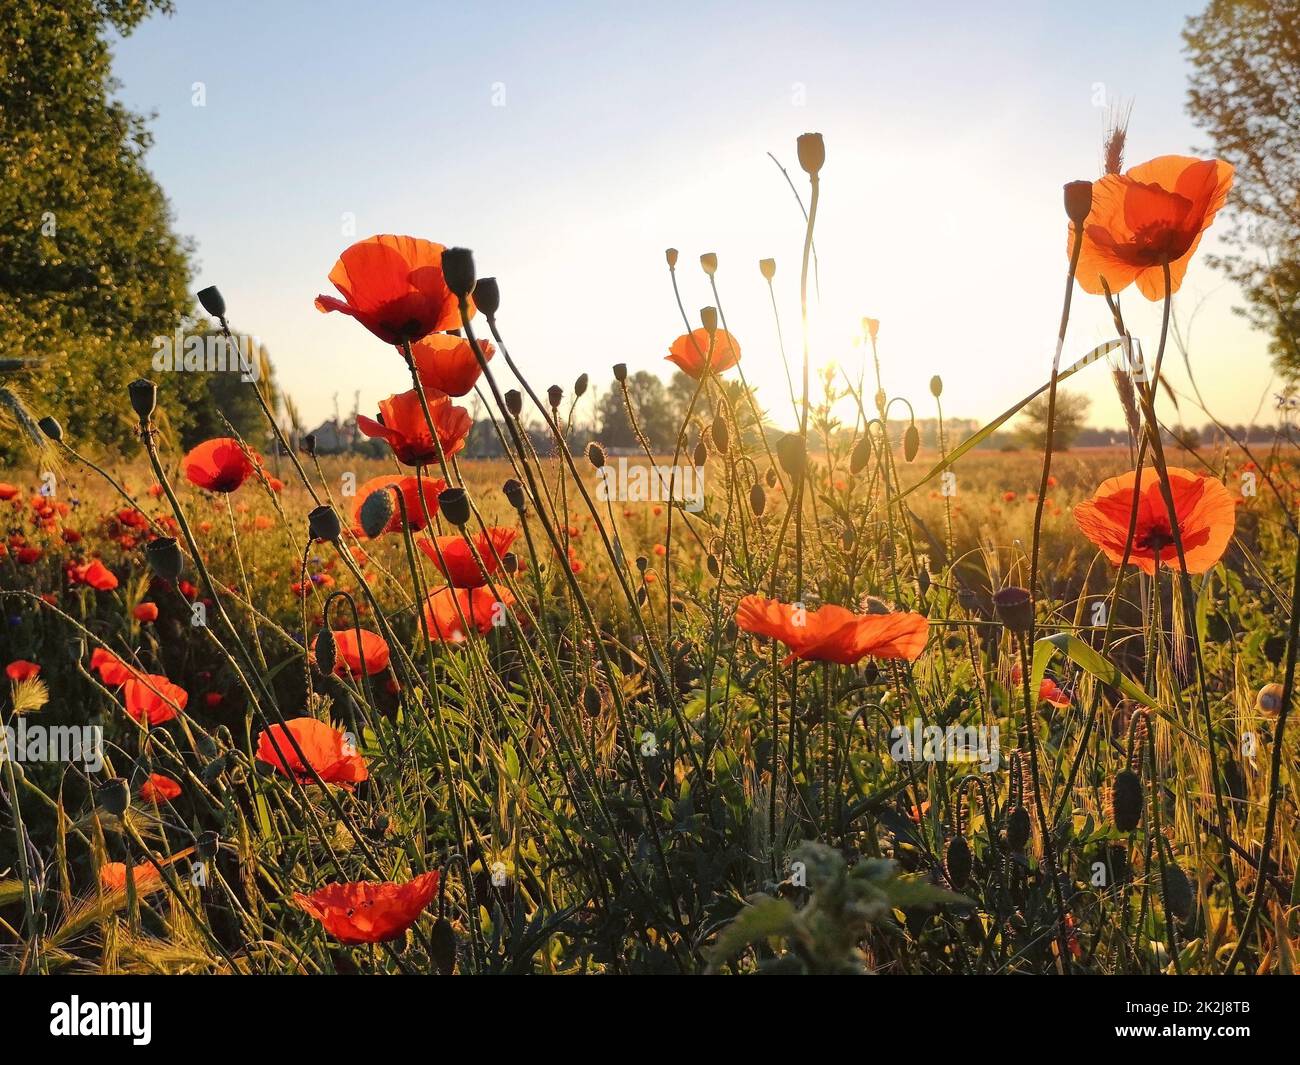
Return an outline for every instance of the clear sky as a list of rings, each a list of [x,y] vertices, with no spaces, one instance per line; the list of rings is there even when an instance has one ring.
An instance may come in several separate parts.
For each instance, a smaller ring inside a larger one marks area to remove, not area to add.
[[[198,243],[197,287],[218,284],[237,328],[264,340],[288,389],[311,425],[361,392],[362,411],[409,384],[399,357],[350,320],[312,307],[340,250],[355,239],[388,231],[474,248],[480,273],[501,279],[503,334],[535,386],[570,385],[582,370],[603,388],[616,361],[667,373],[666,347],[682,330],[662,254],[674,245],[689,312],[711,301],[697,255],[716,251],[724,311],[744,350],[745,374],[780,420],[790,411],[759,259],[774,256],[784,330],[797,351],[801,215],[768,150],[805,186],[793,149],[799,132],[820,130],[828,143],[817,237],[822,272],[815,362],[838,362],[855,378],[862,349],[852,343],[862,316],[878,317],[886,387],[929,413],[929,375],[943,374],[948,414],[988,419],[1044,381],[1050,369],[1067,259],[1061,184],[1098,174],[1107,103],[1134,101],[1127,164],[1205,146],[1182,110],[1187,83],[1179,29],[1200,2],[978,3],[488,3],[178,0],[174,17],[152,19],[114,48],[123,101],[155,116],[149,164],[174,205],[177,228]],[[1263,339],[1232,313],[1238,291],[1199,262],[1175,299],[1199,384],[1219,418],[1249,422],[1273,382]],[[1103,301],[1077,292],[1066,359],[1111,336]],[[1094,398],[1093,423],[1121,423],[1104,365],[1074,379]],[[1154,346],[1159,312],[1132,290],[1125,300],[1131,327]],[[1171,351],[1171,381],[1185,383],[1181,360]]]

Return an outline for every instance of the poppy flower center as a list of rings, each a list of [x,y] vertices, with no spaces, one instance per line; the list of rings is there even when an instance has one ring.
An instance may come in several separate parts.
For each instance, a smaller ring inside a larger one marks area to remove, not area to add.
[[[1174,538],[1168,524],[1150,529],[1141,536],[1137,542],[1138,547],[1158,554],[1175,543]]]

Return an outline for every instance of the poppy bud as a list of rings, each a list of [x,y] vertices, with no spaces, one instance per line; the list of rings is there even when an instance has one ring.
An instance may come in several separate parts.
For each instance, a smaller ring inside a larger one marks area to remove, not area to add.
[[[705,253],[700,256],[700,262],[704,271],[708,276],[712,277],[717,270],[718,262],[716,253]]]
[[[96,799],[99,805],[110,814],[120,817],[125,813],[130,804],[130,791],[128,783],[124,778],[114,777],[100,784],[96,789]]]
[[[697,443],[693,454],[694,466],[701,467],[707,462],[707,449],[702,437]]]
[[[906,461],[910,462],[914,460],[918,452],[920,443],[920,438],[919,431],[914,423],[909,425],[905,432],[903,444],[904,448],[904,456]]]
[[[304,448],[309,457],[315,457],[316,453],[316,437],[314,433],[309,433],[304,437],[303,442]]]
[[[627,375],[627,367],[625,363],[618,363],[613,366],[612,371],[616,381],[620,383],[625,382]]]
[[[585,687],[583,698],[584,708],[589,717],[596,717],[600,712],[602,703],[599,689],[593,684],[589,684]]]
[[[638,606],[644,606],[648,599],[648,593],[645,586],[642,586],[637,589],[636,600]]]
[[[720,415],[712,422],[711,433],[716,450],[721,454],[726,454],[729,448],[729,428],[724,415]]]
[[[935,398],[939,398],[942,394],[943,388],[942,378],[938,375],[933,375],[930,381],[930,391]]]
[[[466,299],[475,289],[475,268],[471,250],[464,248],[449,248],[443,251],[441,262],[445,283],[452,293],[461,299]]]
[[[563,390],[557,385],[551,385],[547,391],[548,401],[552,409],[555,410],[559,408],[563,395]]]
[[[1092,181],[1081,180],[1067,183],[1064,187],[1064,202],[1067,215],[1076,226],[1082,226],[1091,211],[1093,192]]]
[[[820,133],[805,133],[797,138],[797,150],[800,166],[808,174],[814,176],[818,174],[825,162],[825,149],[823,137]]]
[[[205,312],[214,317],[225,320],[226,312],[226,305],[223,297],[216,286],[210,286],[198,291],[197,297]]]
[[[68,639],[67,644],[68,655],[75,661],[80,661],[84,656],[86,652],[86,644],[84,638],[77,636]]]
[[[770,258],[760,260],[759,265],[760,272],[764,279],[770,282],[774,277],[776,266],[775,260]]]
[[[923,597],[930,589],[932,581],[929,571],[924,567],[919,570],[917,576],[918,588]]]
[[[956,836],[949,842],[945,857],[945,868],[950,883],[955,890],[961,890],[968,881],[972,868],[972,855],[969,845],[963,836]]]
[[[635,560],[635,565],[639,572],[643,573],[647,570],[649,562],[648,558],[645,556],[637,556]]]
[[[309,533],[312,539],[324,542],[335,542],[341,537],[341,525],[338,516],[330,506],[322,505],[313,509],[309,514]]]
[[[507,574],[512,575],[518,572],[519,566],[519,560],[517,555],[513,552],[508,552],[502,556],[502,564],[504,569]]]
[[[706,558],[706,563],[709,574],[715,578],[721,577],[721,563],[716,555],[710,554]]]
[[[602,469],[605,465],[606,459],[605,452],[602,446],[598,442],[593,442],[588,445],[587,454],[588,460],[595,469]]]
[[[584,372],[576,379],[573,390],[575,398],[579,398],[583,396],[588,388],[589,380],[588,374]]]
[[[494,317],[498,310],[500,301],[499,284],[495,277],[478,278],[473,290],[475,307],[490,319]]]
[[[470,501],[465,488],[456,487],[443,490],[439,495],[439,509],[449,522],[458,527],[463,527],[470,519]]]
[[[864,436],[854,448],[850,458],[850,472],[855,475],[859,474],[869,464],[872,453],[872,446],[869,436]]]
[[[999,618],[1006,627],[1017,633],[1027,632],[1033,625],[1033,609],[1030,594],[1025,588],[1012,586],[998,591],[993,598],[994,606]]]
[[[430,932],[429,952],[440,975],[453,975],[455,967],[457,948],[456,936],[451,923],[447,918],[439,916],[435,921]]]
[[[511,478],[506,481],[503,486],[503,491],[512,507],[517,511],[522,512],[527,504],[523,485],[517,479]]]
[[[220,841],[220,835],[215,831],[208,830],[202,833],[197,837],[196,848],[200,858],[210,860],[216,857]]]
[[[766,497],[762,484],[756,483],[750,488],[750,503],[753,514],[757,517],[762,516],[765,510],[766,501]]]
[[[522,411],[522,395],[520,391],[516,389],[511,389],[505,392],[504,397],[505,405],[508,413],[513,417],[518,418]]]
[[[775,488],[778,483],[779,478],[774,468],[770,467],[766,470],[765,478],[768,488]]]
[[[1008,814],[1006,825],[1006,843],[1011,850],[1017,852],[1023,851],[1028,842],[1031,831],[1031,819],[1025,806],[1017,805]]]
[[[806,448],[803,440],[798,434],[786,434],[777,441],[776,448],[778,459],[782,467],[791,477],[798,478],[802,477],[806,470]]]
[[[1190,882],[1182,868],[1175,862],[1170,862],[1162,868],[1162,882],[1164,902],[1166,910],[1180,921],[1185,922],[1192,916],[1194,901],[1194,893]]]
[[[57,442],[62,440],[63,436],[63,430],[61,425],[53,416],[45,416],[39,420],[38,425],[46,437]]]
[[[670,269],[675,269],[678,259],[678,250],[674,248],[667,248],[665,254],[667,263]]]
[[[1141,779],[1133,770],[1127,768],[1117,773],[1111,789],[1111,814],[1115,826],[1119,831],[1128,832],[1136,830],[1140,821],[1144,803]]]
[[[329,675],[333,673],[337,660],[337,640],[332,630],[325,626],[320,629],[314,642],[314,651],[317,664],[323,674]]]
[[[157,392],[156,385],[151,381],[142,378],[131,382],[128,386],[129,399],[133,409],[143,423],[150,418],[156,407]]]
[[[150,569],[154,576],[169,582],[175,582],[179,577],[183,569],[183,557],[176,539],[169,537],[162,537],[149,542],[145,548],[145,556]]]
[[[381,535],[391,522],[394,512],[394,498],[388,487],[373,492],[364,500],[359,513],[360,524],[366,537],[373,539]]]

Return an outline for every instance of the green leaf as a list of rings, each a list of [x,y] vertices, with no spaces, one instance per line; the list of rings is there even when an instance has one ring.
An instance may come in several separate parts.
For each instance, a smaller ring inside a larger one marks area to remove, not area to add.
[[[711,965],[720,965],[746,948],[771,937],[790,934],[796,927],[796,912],[792,903],[785,899],[763,895],[753,899],[720,934],[711,953]]]
[[[881,890],[886,894],[892,907],[900,909],[923,905],[935,905],[956,904],[974,906],[974,901],[966,897],[930,883],[922,873],[902,876],[880,885]]]

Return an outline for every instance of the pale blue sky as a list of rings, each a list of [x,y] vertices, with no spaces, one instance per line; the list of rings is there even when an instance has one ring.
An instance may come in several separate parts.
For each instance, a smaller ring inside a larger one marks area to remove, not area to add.
[[[663,248],[678,246],[687,309],[711,302],[697,255],[717,251],[724,310],[743,346],[747,376],[779,418],[789,412],[766,292],[755,263],[773,255],[787,341],[796,338],[801,215],[766,151],[774,151],[800,181],[793,141],[804,130],[821,130],[828,144],[818,239],[822,276],[817,361],[837,360],[857,378],[853,328],[864,314],[880,318],[886,385],[928,411],[928,377],[943,373],[949,413],[987,419],[1040,383],[1049,372],[1066,262],[1061,183],[1097,175],[1106,113],[1097,100],[1134,100],[1128,163],[1193,149],[1201,140],[1182,111],[1187,80],[1178,31],[1197,3],[734,3],[578,4],[178,0],[176,16],[152,19],[114,49],[124,101],[156,116],[149,163],[198,249],[197,287],[220,285],[235,325],[267,343],[282,381],[312,423],[360,390],[363,411],[408,384],[398,356],[348,319],[312,308],[338,252],[354,239],[387,231],[473,247],[481,273],[500,277],[504,334],[535,385],[570,384],[585,369],[602,388],[615,361],[666,373],[665,348],[682,329],[663,263]],[[1221,418],[1248,421],[1272,379],[1262,339],[1231,313],[1237,292],[1203,265],[1192,269],[1175,305],[1184,319],[1199,307],[1191,333],[1193,368]],[[1067,359],[1111,335],[1102,301],[1078,294]],[[1098,366],[1078,381],[1095,399],[1094,422],[1119,424],[1106,373]],[[1134,292],[1126,300],[1132,324],[1154,344],[1158,315]],[[193,106],[194,83],[203,83],[204,106]]]

